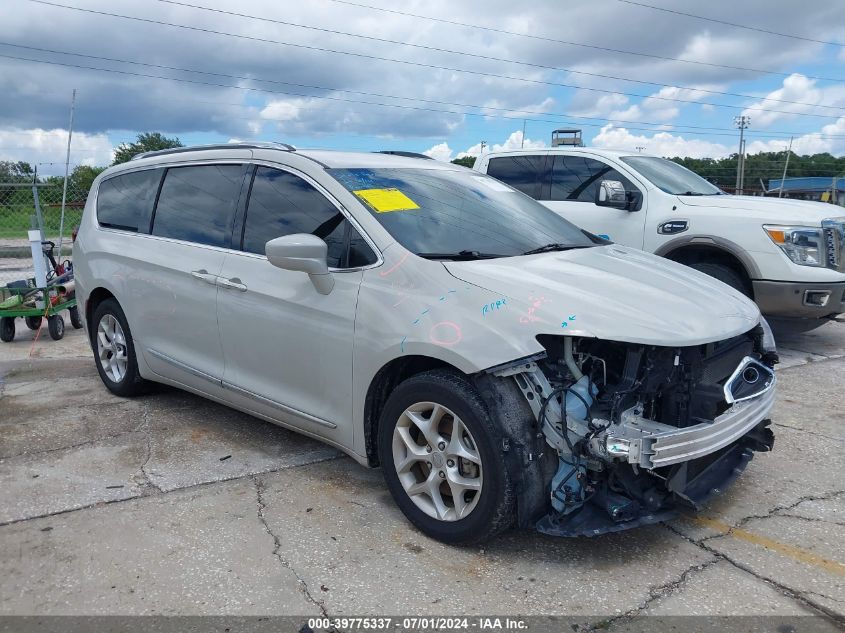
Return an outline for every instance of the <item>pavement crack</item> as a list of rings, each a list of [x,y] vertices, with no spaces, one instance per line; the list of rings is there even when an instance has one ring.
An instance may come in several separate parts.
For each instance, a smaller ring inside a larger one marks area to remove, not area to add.
[[[661,524],[673,533],[717,558],[726,562],[738,569],[776,588],[784,595],[791,598],[802,605],[827,617],[840,624],[845,624],[845,615],[829,608],[810,597],[812,595],[828,598],[810,591],[801,591],[795,590],[769,577],[756,572],[751,568],[706,544],[705,539],[697,541],[691,538],[667,523]]]
[[[684,586],[690,577],[701,572],[718,563],[721,560],[715,554],[712,559],[703,563],[692,565],[686,569],[675,579],[661,585],[649,587],[649,596],[641,603],[637,606],[620,615],[605,620],[594,628],[602,630],[610,628],[613,625],[633,619],[649,608],[652,604],[661,599],[670,595]]]
[[[0,456],[0,460],[3,460],[26,456],[28,457],[44,455],[62,451],[75,449],[92,445],[105,441],[118,438],[135,433],[140,432],[141,429],[132,429],[132,430],[101,436],[96,438],[75,444],[36,451],[26,451],[10,455]]]
[[[273,539],[274,544],[273,555],[278,559],[282,566],[292,573],[299,583],[299,588],[306,600],[316,606],[320,611],[322,615],[328,617],[328,613],[323,602],[315,599],[312,594],[306,582],[293,567],[290,562],[283,557],[281,551],[282,547],[280,539],[272,530],[265,516],[266,503],[264,499],[264,490],[265,488],[263,480],[257,476],[252,476],[256,491],[257,507],[257,513],[259,520],[267,534]]]
[[[146,485],[161,493],[164,491],[152,481],[149,474],[146,469],[152,457],[152,432],[148,415],[148,407],[145,403],[142,412],[143,421],[141,427],[145,433],[146,443],[146,452],[145,459],[140,468],[143,479]]]
[[[822,495],[806,495],[789,504],[776,506],[763,515],[751,515],[744,517],[731,527],[730,529],[741,528],[748,524],[751,520],[772,518],[774,516],[783,516],[783,513],[787,512],[796,508],[803,503],[813,501],[825,501],[834,499],[844,494],[845,491],[840,490],[828,492]],[[700,541],[703,542],[715,537],[709,537]],[[723,533],[717,536],[724,536]]]
[[[815,431],[793,426],[786,424],[778,422],[772,422],[772,425],[775,426],[792,430],[831,440],[840,442],[845,441],[845,438],[841,437],[836,437]]]

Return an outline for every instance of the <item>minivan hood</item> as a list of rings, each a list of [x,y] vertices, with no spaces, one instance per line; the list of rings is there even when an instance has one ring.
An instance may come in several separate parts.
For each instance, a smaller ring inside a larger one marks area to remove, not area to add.
[[[844,216],[845,212],[842,208],[819,202],[749,196],[722,195],[712,196],[678,196],[678,200],[686,206],[734,209],[756,217],[765,222],[819,226],[823,219]]]
[[[725,339],[746,332],[759,322],[760,314],[755,304],[737,291],[702,273],[663,258],[618,245],[607,246],[526,256],[464,262],[443,262],[447,270],[456,278],[483,288],[506,299],[508,307],[518,310],[522,332],[533,327],[535,334],[566,334],[625,342],[666,346],[688,346]]]

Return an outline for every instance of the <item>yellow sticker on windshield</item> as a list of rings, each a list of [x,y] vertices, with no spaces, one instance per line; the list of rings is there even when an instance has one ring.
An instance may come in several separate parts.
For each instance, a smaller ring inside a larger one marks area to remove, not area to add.
[[[418,209],[420,208],[415,202],[398,189],[394,188],[386,188],[384,189],[372,189],[356,190],[352,192],[366,202],[378,213]]]

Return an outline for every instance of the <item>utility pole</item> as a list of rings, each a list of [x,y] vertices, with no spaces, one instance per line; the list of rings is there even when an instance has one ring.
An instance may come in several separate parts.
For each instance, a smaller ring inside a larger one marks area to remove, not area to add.
[[[482,155],[487,144],[486,141],[482,140],[480,144],[480,154],[478,155]]]
[[[778,197],[781,198],[785,185],[785,180],[787,173],[788,166],[789,160],[791,153],[791,148],[793,140],[793,137],[790,137],[790,141],[785,162],[783,173],[781,181],[781,187],[779,188]]]
[[[523,125],[521,141],[521,148],[524,148],[524,144],[526,129],[526,119],[523,120]]]
[[[59,261],[61,261],[62,253],[63,234],[67,188],[69,169],[69,164],[74,117],[76,89],[73,89],[71,106],[67,148],[63,189],[61,209],[61,213],[58,246],[58,255]]]
[[[742,115],[735,117],[734,122],[735,126],[740,129],[740,135],[738,161],[736,184],[735,191],[736,195],[742,195],[743,191],[744,181],[745,144],[744,135],[744,131],[750,124],[750,116]]]

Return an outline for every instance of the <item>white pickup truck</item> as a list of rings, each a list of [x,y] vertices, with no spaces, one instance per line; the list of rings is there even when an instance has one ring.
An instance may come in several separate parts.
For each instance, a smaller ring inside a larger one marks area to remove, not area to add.
[[[845,209],[817,202],[729,195],[686,168],[661,157],[627,152],[578,147],[493,152],[480,156],[473,168],[524,192],[587,231],[616,242],[667,257],[711,275],[753,298],[768,317],[814,319],[803,323],[810,328],[845,311]]]

